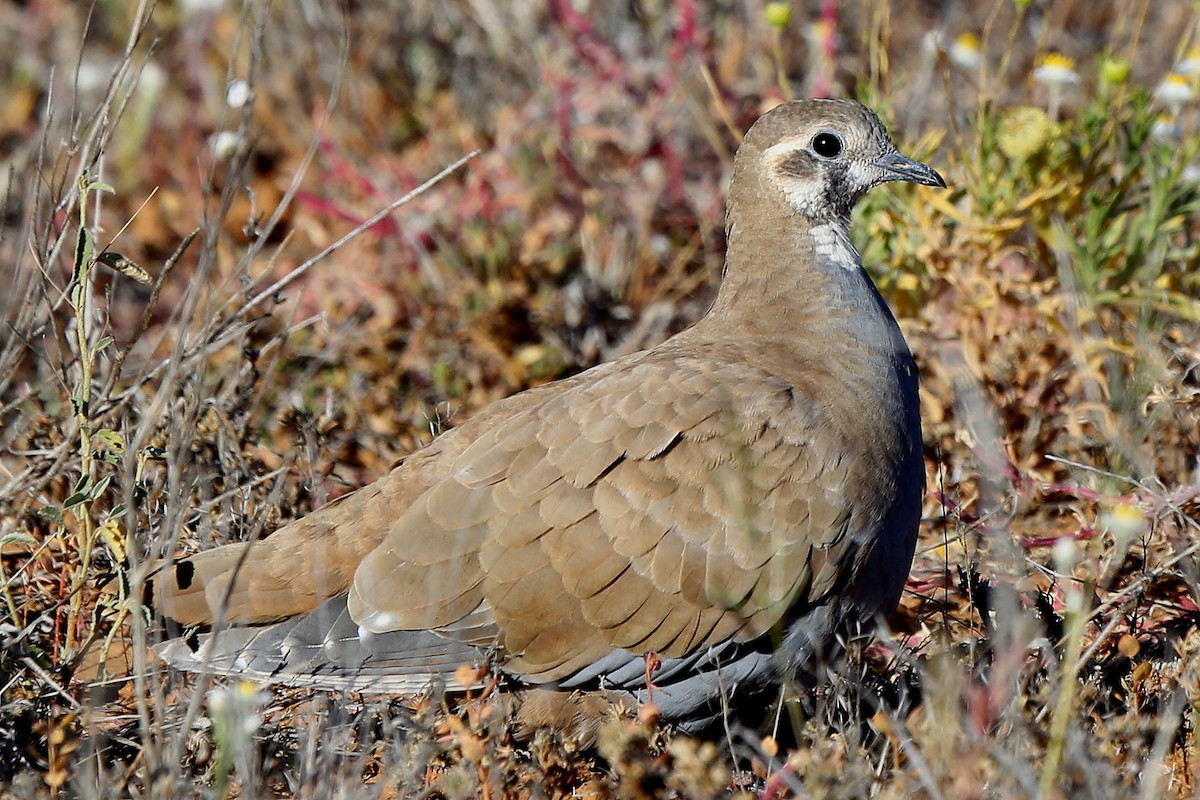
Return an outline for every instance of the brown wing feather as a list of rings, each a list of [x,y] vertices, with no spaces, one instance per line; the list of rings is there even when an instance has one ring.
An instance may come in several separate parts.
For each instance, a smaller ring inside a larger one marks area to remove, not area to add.
[[[550,386],[540,387],[496,402],[479,412],[464,425],[447,431],[426,447],[408,456],[379,481],[341,498],[255,543],[234,543],[156,565],[147,590],[157,608],[168,617],[187,625],[210,624],[220,616],[228,621],[254,625],[309,613],[329,598],[348,592],[358,564],[390,534],[398,518],[432,487],[447,478],[459,455],[469,446],[477,443],[481,452],[488,449],[487,444],[523,408],[572,385],[580,376]],[[495,471],[510,465],[512,456],[502,448],[492,448]],[[472,463],[486,465],[481,459]]]
[[[345,593],[362,558],[382,541],[391,523],[379,514],[383,509],[408,506],[429,483],[430,455],[423,452],[408,472],[414,477],[410,483],[379,482],[335,501],[264,540],[223,546],[160,565],[148,588],[158,608],[167,616],[184,624],[209,624],[219,617],[234,623],[263,623],[308,613],[327,599]]]
[[[794,391],[766,373],[741,363],[725,364],[668,352],[607,365],[524,408],[462,449],[445,475],[412,510],[402,515],[355,575],[349,606],[354,618],[376,631],[443,625],[452,637],[457,615],[473,612],[494,621],[509,670],[559,678],[615,647],[653,649],[671,657],[737,633],[759,634],[780,620],[789,604],[830,588],[840,562],[835,553],[849,523],[841,491],[848,467],[834,458],[823,464],[812,454],[838,452],[823,440],[829,433],[798,422],[814,418]]]
[[[801,394],[748,364],[665,350],[608,364],[573,379],[503,401],[411,457],[385,479],[290,526],[263,542],[211,550],[186,562],[194,580],[161,580],[160,608],[182,622],[210,621],[227,596],[231,622],[258,622],[306,613],[329,596],[348,591],[351,617],[370,631],[436,628],[453,639],[495,630],[511,670],[560,678],[615,647],[648,648],[673,657],[736,634],[753,635],[771,628],[795,599],[815,600],[844,582],[847,464],[817,455],[839,452]]]

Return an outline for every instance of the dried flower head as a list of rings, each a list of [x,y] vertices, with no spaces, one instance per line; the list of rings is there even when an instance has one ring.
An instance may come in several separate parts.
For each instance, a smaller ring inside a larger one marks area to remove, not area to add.
[[[214,733],[220,741],[224,738],[231,747],[244,747],[258,730],[262,721],[260,710],[270,697],[258,685],[250,681],[242,680],[227,686],[217,686],[209,691],[207,697],[209,713],[214,725]]]
[[[243,137],[236,131],[223,130],[210,135],[208,142],[211,151],[218,160],[230,160],[241,150],[245,143]]]
[[[1013,161],[1024,161],[1041,151],[1056,133],[1056,126],[1045,112],[1039,108],[1025,106],[1017,108],[1005,113],[999,124],[997,135],[997,142],[1000,150]]]
[[[935,56],[943,47],[943,38],[940,32],[936,30],[928,30],[922,38],[921,47],[921,53],[923,57]]]
[[[1055,570],[1064,575],[1071,575],[1082,557],[1081,551],[1075,539],[1070,536],[1064,536],[1057,539],[1052,548],[1051,557]]]
[[[185,18],[195,15],[213,13],[219,10],[225,4],[225,0],[180,0],[179,7]]]
[[[141,72],[137,77],[136,91],[145,96],[152,98],[158,97],[164,88],[168,85],[169,79],[165,70],[155,62],[151,61],[146,63]]]
[[[235,110],[240,109],[246,105],[253,97],[253,91],[246,80],[238,78],[231,81],[226,88],[225,99],[228,107]]]

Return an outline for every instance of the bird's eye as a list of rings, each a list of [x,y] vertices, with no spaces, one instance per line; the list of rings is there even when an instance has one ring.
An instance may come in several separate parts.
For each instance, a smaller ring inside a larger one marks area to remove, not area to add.
[[[816,135],[813,140],[811,146],[813,151],[818,155],[824,158],[834,158],[841,154],[844,145],[841,139],[833,133],[827,132],[823,132]]]

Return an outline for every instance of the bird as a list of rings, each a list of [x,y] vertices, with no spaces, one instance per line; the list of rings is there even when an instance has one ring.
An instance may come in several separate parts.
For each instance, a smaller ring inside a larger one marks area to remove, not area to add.
[[[388,474],[257,541],[229,544],[163,562],[148,584],[148,601],[167,619],[209,632],[166,641],[159,654],[177,669],[235,675],[286,685],[394,694],[470,689],[461,667],[484,665],[531,708],[521,725],[595,732],[600,708],[627,710],[651,698],[661,719],[686,733],[706,730],[778,688],[897,606],[914,556],[925,482],[916,364],[902,333],[850,240],[850,212],[867,190],[894,180],[945,189],[937,171],[898,152],[878,115],[851,100],[805,99],[782,103],[758,117],[736,151],[728,190],[724,273],[710,310],[691,327],[653,347],[496,401],[404,458]]]

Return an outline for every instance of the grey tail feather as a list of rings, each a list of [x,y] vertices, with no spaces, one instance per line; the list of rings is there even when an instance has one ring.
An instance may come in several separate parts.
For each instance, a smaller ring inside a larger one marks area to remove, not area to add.
[[[399,631],[360,638],[358,626],[346,611],[346,597],[330,599],[305,617],[261,627],[232,627],[190,637],[171,639],[156,647],[156,654],[169,665],[181,671],[247,678],[265,683],[333,691],[348,691],[394,695],[423,694],[435,686],[453,690],[473,689],[458,682],[454,675],[460,666],[478,666],[487,661],[487,650],[424,631]]]

